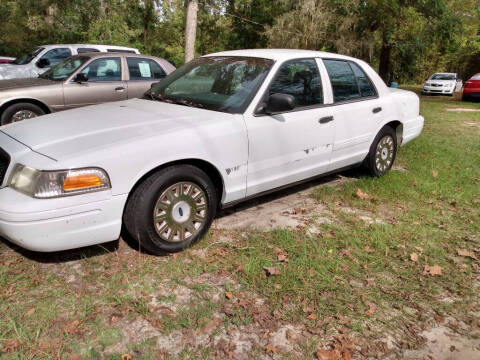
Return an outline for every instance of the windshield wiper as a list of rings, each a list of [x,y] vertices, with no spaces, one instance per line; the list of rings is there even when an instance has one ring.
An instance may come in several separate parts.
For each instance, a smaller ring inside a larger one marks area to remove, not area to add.
[[[191,107],[204,108],[206,107],[203,104],[199,103],[189,100],[183,99],[167,98],[160,94],[155,94],[151,92],[144,94],[147,95],[153,100],[155,100],[169,103],[187,106]]]

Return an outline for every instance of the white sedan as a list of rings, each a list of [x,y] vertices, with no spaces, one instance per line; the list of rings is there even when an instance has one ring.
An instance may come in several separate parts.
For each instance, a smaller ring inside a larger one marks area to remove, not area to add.
[[[423,86],[422,90],[422,94],[425,95],[434,94],[453,95],[458,84],[458,82],[461,89],[461,79],[458,78],[456,73],[435,73],[427,80]]]
[[[419,98],[412,92],[388,88],[372,68],[363,61],[330,53],[298,50],[242,50],[207,55],[186,64],[152,87],[144,98],[87,107],[46,116],[0,127],[0,236],[22,247],[38,251],[52,251],[81,247],[119,239],[122,227],[148,251],[155,254],[180,251],[204,236],[218,209],[303,180],[361,164],[374,176],[381,176],[391,168],[399,146],[417,137],[422,131],[424,120],[419,114]]]

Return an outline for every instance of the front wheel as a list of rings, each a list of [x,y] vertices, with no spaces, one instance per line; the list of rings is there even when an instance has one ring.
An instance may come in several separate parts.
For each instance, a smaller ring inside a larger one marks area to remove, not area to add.
[[[368,155],[364,162],[364,165],[367,170],[372,176],[379,177],[383,175],[390,170],[396,157],[397,149],[397,137],[394,129],[389,126],[386,126],[379,131],[372,144]]]
[[[148,177],[136,188],[128,201],[124,214],[124,223],[128,232],[146,251],[157,255],[181,251],[202,238],[208,230],[214,218],[217,207],[217,195],[215,187],[210,179],[202,170],[190,165],[175,165],[161,170]]]
[[[37,105],[30,103],[15,103],[6,109],[1,116],[0,121],[0,125],[4,125],[43,115],[45,114],[45,111]]]

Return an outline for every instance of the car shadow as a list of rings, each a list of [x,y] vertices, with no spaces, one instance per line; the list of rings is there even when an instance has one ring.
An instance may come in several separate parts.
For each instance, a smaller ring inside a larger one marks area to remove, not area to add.
[[[75,249],[46,253],[31,251],[20,247],[10,242],[6,239],[0,237],[0,256],[10,251],[17,252],[26,258],[39,263],[49,264],[50,263],[63,263],[107,255],[113,252],[140,252],[145,253],[134,239],[122,227],[121,237],[117,240],[106,243]],[[304,182],[246,201],[225,209],[220,209],[215,218],[221,218],[256,206],[268,204],[268,203],[288,196],[294,193],[306,190],[322,185],[331,183],[342,178],[358,178],[364,175],[363,171],[357,168],[317,178]],[[166,253],[159,256],[167,256],[170,255]]]

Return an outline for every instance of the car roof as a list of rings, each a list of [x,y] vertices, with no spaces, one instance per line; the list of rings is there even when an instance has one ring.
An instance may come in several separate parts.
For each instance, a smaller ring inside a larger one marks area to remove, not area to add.
[[[300,58],[312,57],[335,58],[347,60],[353,60],[357,61],[359,60],[348,56],[325,52],[309,50],[287,49],[248,49],[246,50],[236,50],[220,52],[205,55],[205,57],[218,56],[232,56],[253,57],[264,58],[274,60],[286,60]]]
[[[99,44],[48,44],[44,45],[37,46],[39,47],[45,47],[43,48],[52,47],[66,46],[81,47],[97,47],[99,46],[119,49],[138,50],[135,48],[115,45]]]
[[[458,75],[455,73],[435,73],[432,75]]]
[[[116,52],[89,52],[78,54],[71,57],[76,57],[87,56],[91,58],[113,57],[120,55],[122,56],[135,57],[147,58],[154,59],[162,59],[157,57],[148,55],[139,54],[127,52],[123,52],[120,51]]]

